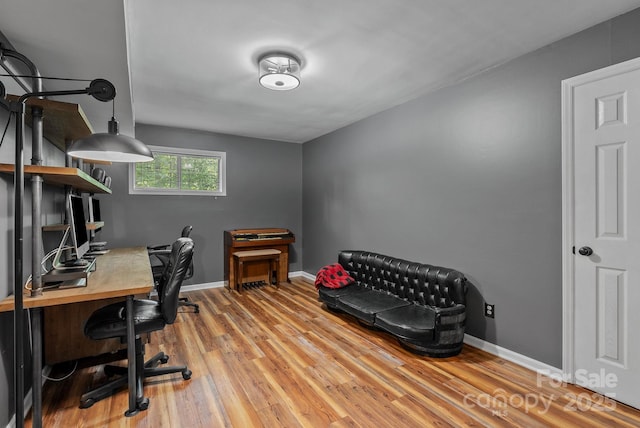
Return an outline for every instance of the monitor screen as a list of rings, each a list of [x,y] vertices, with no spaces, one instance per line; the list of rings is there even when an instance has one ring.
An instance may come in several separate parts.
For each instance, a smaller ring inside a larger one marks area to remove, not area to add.
[[[93,223],[102,221],[100,211],[100,201],[94,197],[89,197],[89,222]]]
[[[69,195],[70,230],[75,248],[76,254],[76,258],[79,259],[89,250],[89,237],[86,225],[83,200],[82,197],[74,195]]]

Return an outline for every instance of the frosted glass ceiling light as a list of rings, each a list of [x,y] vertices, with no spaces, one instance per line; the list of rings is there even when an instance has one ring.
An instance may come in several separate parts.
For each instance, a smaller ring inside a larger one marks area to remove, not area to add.
[[[268,89],[275,90],[289,90],[294,89],[300,85],[300,64],[299,60],[290,54],[278,53],[272,53],[263,56],[258,60],[259,70],[259,81],[262,86]]]

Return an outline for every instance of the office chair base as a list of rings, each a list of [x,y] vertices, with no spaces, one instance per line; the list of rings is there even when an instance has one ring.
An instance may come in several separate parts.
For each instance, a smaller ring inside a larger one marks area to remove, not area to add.
[[[144,363],[144,346],[139,336],[136,340],[136,365],[142,369],[142,373],[138,373],[136,405],[135,409],[129,409],[125,412],[125,416],[133,416],[139,412],[147,409],[149,405],[149,399],[144,397],[143,384],[145,378],[171,374],[180,372],[184,380],[189,380],[193,373],[185,366],[157,367],[161,364],[166,364],[170,357],[163,352],[159,352]],[[80,409],[88,408],[97,402],[113,395],[120,390],[128,385],[128,367],[106,365],[104,368],[104,372],[107,377],[111,377],[115,375],[119,375],[119,377],[100,386],[82,395],[80,402]]]
[[[136,408],[132,410],[128,410],[124,413],[126,417],[129,417],[134,416],[139,413],[139,411],[143,410],[141,411],[147,410],[147,409],[149,405],[149,400],[148,398],[144,398],[141,403],[136,403]]]
[[[193,307],[194,309],[194,313],[199,313],[199,305],[195,303],[191,302],[186,298],[179,298],[179,306],[186,306]]]

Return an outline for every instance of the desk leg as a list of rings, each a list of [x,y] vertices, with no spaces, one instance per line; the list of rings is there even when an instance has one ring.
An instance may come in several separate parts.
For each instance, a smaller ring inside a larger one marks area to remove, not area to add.
[[[129,409],[125,412],[125,416],[132,416],[137,414],[139,410],[136,403],[137,393],[136,362],[135,347],[135,335],[133,313],[133,303],[134,297],[132,295],[127,296],[126,305],[127,342],[128,375]]]
[[[42,428],[42,363],[43,348],[42,335],[42,308],[33,308],[31,312],[32,343],[33,347],[32,374],[33,376],[32,381],[32,426],[35,428]]]

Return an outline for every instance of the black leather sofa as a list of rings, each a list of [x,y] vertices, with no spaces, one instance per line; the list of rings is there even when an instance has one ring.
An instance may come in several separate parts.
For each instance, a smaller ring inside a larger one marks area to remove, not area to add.
[[[395,336],[402,346],[418,354],[434,357],[446,357],[456,355],[461,351],[463,342],[466,316],[465,296],[467,289],[466,279],[462,273],[452,269],[408,261],[366,251],[343,251],[339,254],[338,262],[356,282],[341,288],[330,288],[318,285],[319,299],[331,310],[344,312],[354,316],[364,325],[383,330]]]

